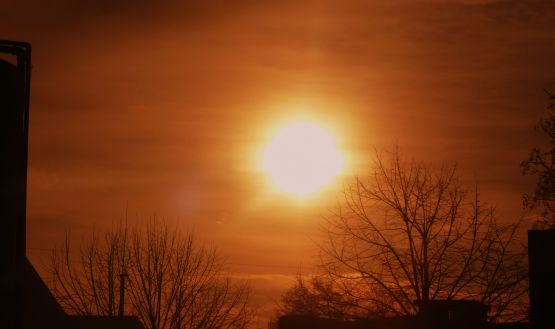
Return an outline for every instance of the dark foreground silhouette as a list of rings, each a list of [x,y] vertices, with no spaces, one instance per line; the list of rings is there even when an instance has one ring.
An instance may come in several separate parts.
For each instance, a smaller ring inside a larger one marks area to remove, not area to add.
[[[530,322],[491,323],[486,321],[489,306],[472,300],[438,300],[419,304],[419,313],[414,316],[406,316],[362,319],[351,321],[344,321],[304,315],[289,315],[281,316],[278,321],[278,329],[306,329],[310,328],[329,329],[442,329],[446,328],[461,329],[503,329],[507,328],[522,329],[555,329],[555,230],[530,230],[528,234],[529,252]]]
[[[105,317],[93,316],[70,316],[65,313],[26,257],[26,206],[27,154],[31,59],[31,46],[25,43],[0,40],[0,82],[0,214],[2,214],[2,227],[0,233],[0,328],[12,329],[33,328],[81,329],[140,329],[144,328],[137,318],[132,316]]]
[[[13,60],[0,59],[0,211],[3,225],[0,231],[0,328],[32,328],[137,329],[144,328],[136,317],[128,316],[107,317],[95,316],[69,316],[60,306],[26,257],[26,197],[28,125],[31,64],[30,60],[31,48],[29,44],[9,41],[0,41],[0,54],[7,55]],[[486,322],[489,306],[473,301],[436,301],[420,305],[420,312],[417,316],[365,319],[354,321],[341,321],[298,315],[281,316],[278,325],[280,329],[429,329],[452,328],[456,329],[493,328],[526,328],[555,329],[555,253],[555,230],[529,231],[530,301],[530,323],[512,323],[494,324]]]
[[[344,321],[299,315],[287,315],[279,318],[278,325],[280,329],[306,329],[310,328],[329,329],[447,329],[470,329],[507,328],[521,329],[530,328],[529,323],[514,323],[492,324],[487,322],[487,314],[489,307],[479,302],[468,300],[438,300],[430,302],[428,306],[423,308],[421,314],[414,316],[406,316],[362,319],[351,321]]]

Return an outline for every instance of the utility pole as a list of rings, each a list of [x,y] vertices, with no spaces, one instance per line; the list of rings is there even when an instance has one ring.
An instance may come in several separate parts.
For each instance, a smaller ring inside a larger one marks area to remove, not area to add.
[[[119,305],[118,316],[123,318],[124,314],[125,294],[125,280],[128,276],[128,274],[124,271],[118,275],[120,282],[120,288]]]

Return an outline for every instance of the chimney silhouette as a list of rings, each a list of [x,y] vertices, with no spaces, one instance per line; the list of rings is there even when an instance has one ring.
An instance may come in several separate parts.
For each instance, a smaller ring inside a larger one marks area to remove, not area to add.
[[[0,317],[7,328],[23,328],[23,285],[21,273],[26,261],[26,242],[25,238],[26,228],[26,198],[28,127],[30,75],[30,57],[31,49],[30,44],[26,43],[0,40],[0,53],[9,56],[13,61],[0,59],[0,187],[0,213],[2,217],[2,227],[0,231],[0,296],[2,301],[0,307]]]

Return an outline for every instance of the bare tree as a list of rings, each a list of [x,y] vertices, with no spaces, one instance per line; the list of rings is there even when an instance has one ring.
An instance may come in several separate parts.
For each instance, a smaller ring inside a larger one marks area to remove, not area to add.
[[[525,252],[517,240],[518,223],[501,224],[495,219],[493,209],[480,204],[478,189],[466,189],[457,174],[455,166],[432,167],[415,161],[404,161],[397,149],[384,156],[377,154],[373,170],[368,179],[357,178],[345,191],[343,201],[326,219],[325,242],[320,245],[322,252],[322,267],[333,281],[335,286],[369,312],[394,315],[417,314],[418,305],[433,300],[473,299],[491,306],[491,320],[515,319],[525,317],[527,285],[526,281]]]
[[[82,245],[78,253],[73,254],[70,244],[70,237],[67,233],[63,247],[53,251],[51,262],[51,269],[53,276],[53,292],[62,306],[71,313],[85,315],[101,315],[112,316],[116,315],[118,305],[117,301],[118,275],[123,272],[126,264],[125,248],[127,244],[125,240],[127,233],[126,229],[119,228],[104,235],[101,240],[94,232],[92,238],[87,244]]]
[[[147,329],[173,329],[181,328],[210,329],[217,328],[240,329],[245,328],[251,318],[251,313],[247,305],[249,297],[249,286],[245,283],[234,283],[225,273],[222,262],[215,249],[198,244],[192,232],[182,235],[177,229],[171,229],[165,222],[153,221],[143,225],[137,225],[129,229],[125,226],[119,226],[99,239],[96,235],[78,251],[78,261],[74,260],[68,236],[63,247],[54,251],[51,268],[53,276],[53,292],[64,308],[73,314],[113,316],[117,314],[120,300],[118,293],[122,280],[126,279],[127,310],[133,314],[137,315]]]
[[[340,320],[347,320],[352,318],[361,311],[358,306],[355,300],[342,293],[330,278],[325,275],[315,275],[307,277],[299,274],[296,279],[294,285],[290,288],[281,296],[275,318],[273,321],[277,323],[277,318],[282,315],[290,314],[314,316]]]
[[[538,212],[540,217],[537,224],[541,227],[546,228],[555,228],[555,95],[546,91],[549,103],[544,117],[534,126],[534,130],[542,133],[547,136],[549,140],[549,144],[546,148],[534,147],[526,160],[521,163],[522,173],[537,176],[537,183],[533,194],[525,194],[523,197],[523,204],[525,207]]]

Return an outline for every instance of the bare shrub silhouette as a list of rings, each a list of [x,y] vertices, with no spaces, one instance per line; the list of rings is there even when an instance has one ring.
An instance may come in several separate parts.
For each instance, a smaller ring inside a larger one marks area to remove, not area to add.
[[[94,235],[90,242],[83,244],[78,253],[78,259],[74,259],[67,236],[63,247],[53,251],[51,266],[53,277],[53,292],[63,307],[71,313],[83,315],[101,315],[114,316],[119,313],[119,290],[122,280],[126,281],[125,290],[128,301],[126,308],[130,313],[137,315],[146,328],[153,329],[192,328],[206,329],[219,328],[240,329],[246,327],[252,315],[247,305],[249,298],[249,285],[243,282],[235,284],[225,273],[222,262],[215,249],[199,244],[191,232],[183,234],[176,229],[172,229],[163,221],[152,221],[142,225],[136,225],[130,228],[121,225],[101,237]]]

